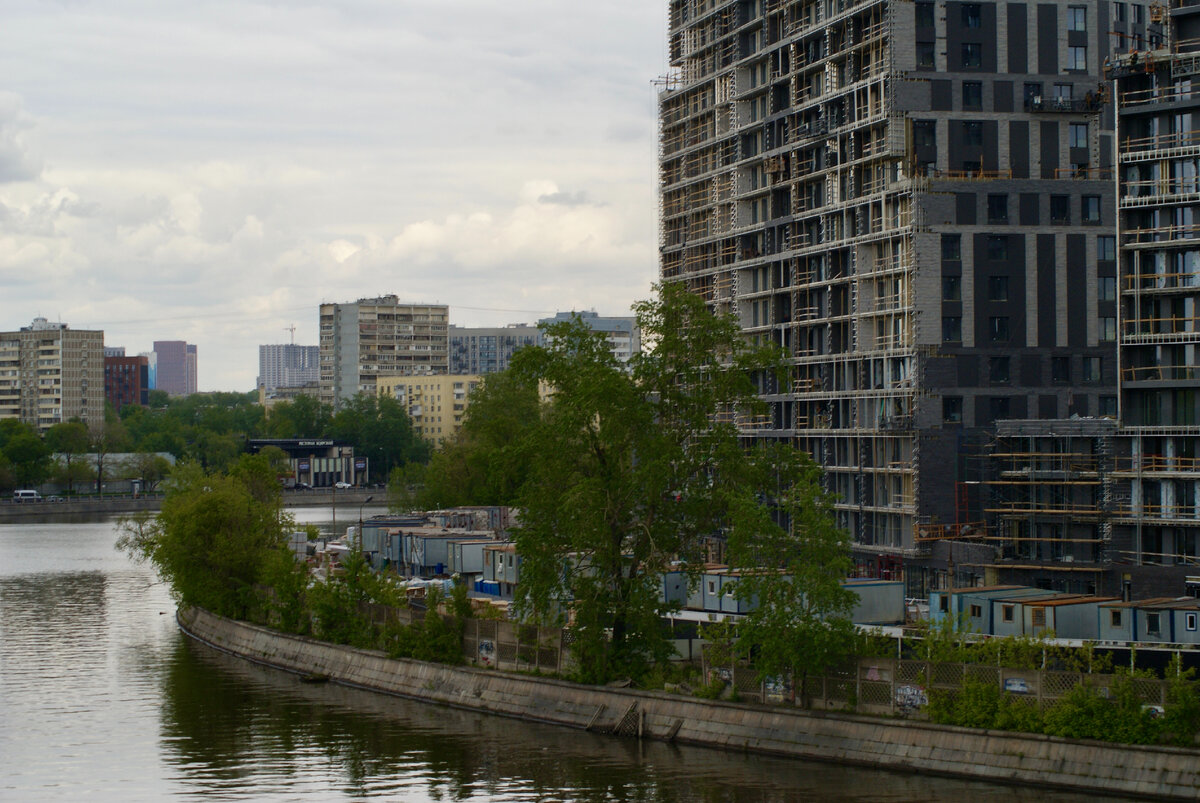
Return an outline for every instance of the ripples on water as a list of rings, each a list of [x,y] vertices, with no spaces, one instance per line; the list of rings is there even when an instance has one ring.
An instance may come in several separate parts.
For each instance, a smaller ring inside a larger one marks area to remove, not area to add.
[[[183,639],[176,629],[169,595],[145,567],[135,566],[111,549],[115,534],[111,523],[0,525],[0,800],[159,800],[170,797],[222,800],[320,800],[367,797],[404,801],[617,801],[635,803],[790,801],[1083,801],[1090,797],[761,757],[612,738],[430,706],[332,685],[308,685],[291,676],[234,659]]]

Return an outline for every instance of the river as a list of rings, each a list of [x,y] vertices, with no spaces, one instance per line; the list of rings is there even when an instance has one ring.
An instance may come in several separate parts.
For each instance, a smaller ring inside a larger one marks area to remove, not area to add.
[[[307,685],[290,675],[236,660],[189,641],[176,630],[170,596],[148,567],[135,564],[112,547],[117,534],[111,519],[93,522],[0,524],[0,800],[156,801],[166,799],[310,801],[373,797],[404,801],[859,801],[1085,801],[1096,796],[1051,792],[621,739],[453,710],[330,685]],[[300,519],[325,524],[322,511],[298,510]]]

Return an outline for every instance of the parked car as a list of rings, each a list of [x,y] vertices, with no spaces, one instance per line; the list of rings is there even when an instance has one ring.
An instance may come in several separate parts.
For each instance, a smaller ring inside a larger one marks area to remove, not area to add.
[[[334,484],[335,489],[349,489],[353,487],[352,484],[344,481],[340,481]]]
[[[17,503],[43,502],[43,497],[35,490],[16,490],[13,494],[13,501]]]
[[[312,490],[312,486],[305,482],[296,482],[293,487],[294,490]]]
[[[46,497],[45,501],[49,503],[63,503],[66,501],[64,497],[56,495]]]

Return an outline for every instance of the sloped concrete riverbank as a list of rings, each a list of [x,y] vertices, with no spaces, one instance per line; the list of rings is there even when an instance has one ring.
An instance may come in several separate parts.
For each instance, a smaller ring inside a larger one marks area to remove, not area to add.
[[[320,676],[334,682],[425,701],[540,722],[713,747],[1020,784],[1052,786],[1149,799],[1196,800],[1200,795],[1200,751],[1176,748],[1117,745],[793,709],[709,701],[663,693],[585,686],[556,680],[388,658],[384,653],[325,643],[219,617],[200,609],[186,609],[177,614],[181,629],[192,638],[239,657],[295,673]]]

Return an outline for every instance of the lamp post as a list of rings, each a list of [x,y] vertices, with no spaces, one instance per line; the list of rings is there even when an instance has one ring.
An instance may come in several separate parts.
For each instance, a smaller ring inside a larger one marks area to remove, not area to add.
[[[364,506],[373,500],[373,495],[369,495],[359,506],[359,520],[357,533],[358,545],[360,551],[361,551],[363,542],[362,537],[363,519],[362,512]]]

